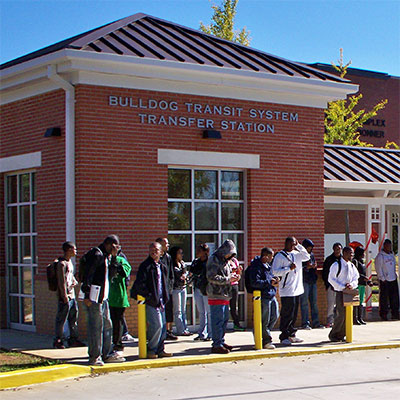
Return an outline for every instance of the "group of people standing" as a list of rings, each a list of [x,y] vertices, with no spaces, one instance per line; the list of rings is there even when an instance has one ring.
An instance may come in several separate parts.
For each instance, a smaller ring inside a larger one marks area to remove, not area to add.
[[[168,238],[159,238],[150,244],[148,257],[140,264],[130,295],[136,299],[138,294],[145,298],[147,323],[147,355],[149,359],[167,357],[174,355],[165,351],[164,340],[177,340],[177,336],[191,336],[186,319],[186,306],[187,286],[191,283],[199,318],[199,326],[195,340],[211,341],[211,353],[228,354],[234,348],[225,342],[225,334],[231,311],[236,331],[242,329],[237,312],[238,287],[243,271],[236,258],[236,245],[230,240],[226,240],[212,255],[207,244],[200,244],[196,250],[196,257],[188,268],[183,261],[183,250],[179,247],[169,248]],[[317,305],[317,264],[313,253],[314,243],[308,238],[300,244],[295,237],[288,237],[282,250],[276,253],[269,247],[262,248],[260,255],[254,258],[245,272],[245,282],[247,291],[261,290],[263,348],[274,349],[271,332],[280,315],[280,344],[285,345],[302,342],[296,335],[295,323],[300,306],[302,329],[325,328],[320,324]],[[127,289],[131,268],[116,235],[109,235],[100,246],[92,248],[80,259],[79,278],[81,285],[80,297],[88,317],[88,343],[89,365],[102,365],[106,362],[124,362],[122,337],[124,326],[124,311],[129,305]],[[330,341],[343,341],[345,337],[345,316],[343,298],[344,294],[359,292],[361,301],[355,312],[355,323],[364,324],[362,303],[366,285],[372,283],[366,275],[363,248],[342,247],[340,243],[335,243],[332,254],[324,260],[323,277],[327,289],[328,311],[328,326],[333,328],[329,334]],[[63,326],[67,321],[70,329],[70,345],[82,345],[77,336],[77,320],[78,310],[74,293],[75,279],[71,260],[76,254],[76,246],[69,241],[63,244],[64,255],[57,264],[59,305],[56,320],[56,332],[55,347],[63,348]],[[392,319],[399,319],[399,299],[395,269],[396,263],[392,252],[390,240],[386,240],[375,262],[380,285],[381,318],[387,320],[389,305]],[[281,310],[276,297],[278,286],[281,303]],[[176,331],[171,330],[174,322]]]

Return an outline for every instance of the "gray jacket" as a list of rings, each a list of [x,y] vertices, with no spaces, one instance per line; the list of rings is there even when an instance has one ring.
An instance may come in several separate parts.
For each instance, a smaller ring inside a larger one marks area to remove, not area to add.
[[[207,278],[208,282],[207,287],[207,294],[209,299],[231,300],[231,274],[228,261],[225,257],[227,255],[232,256],[236,256],[236,246],[232,241],[228,239],[214,252],[207,262]]]

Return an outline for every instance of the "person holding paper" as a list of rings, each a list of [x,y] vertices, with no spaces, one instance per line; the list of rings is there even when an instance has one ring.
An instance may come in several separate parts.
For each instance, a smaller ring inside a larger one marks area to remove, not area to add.
[[[89,365],[102,366],[106,362],[122,362],[126,359],[115,352],[111,352],[112,346],[112,325],[108,300],[110,281],[117,271],[118,264],[116,256],[120,248],[118,235],[108,235],[100,246],[92,248],[84,257],[84,263],[81,258],[81,264],[83,271],[79,271],[82,278],[82,284],[81,289],[84,295],[83,304],[87,314],[88,328],[88,343]]]

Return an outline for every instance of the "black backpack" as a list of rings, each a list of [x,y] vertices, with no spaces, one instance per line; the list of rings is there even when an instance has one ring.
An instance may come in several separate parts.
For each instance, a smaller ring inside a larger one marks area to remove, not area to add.
[[[57,280],[56,267],[60,259],[56,259],[51,263],[47,265],[46,270],[48,286],[49,291],[57,291],[58,284]]]
[[[247,292],[251,294],[253,293],[254,289],[251,285],[250,280],[250,273],[252,268],[254,268],[254,266],[252,267],[251,263],[246,269],[244,273],[245,281],[245,287]]]
[[[81,257],[79,263],[78,278],[79,282],[83,283],[85,279],[87,275],[88,264],[89,266],[90,262],[90,261],[96,251],[98,251],[102,253],[100,249],[97,247],[93,247]]]

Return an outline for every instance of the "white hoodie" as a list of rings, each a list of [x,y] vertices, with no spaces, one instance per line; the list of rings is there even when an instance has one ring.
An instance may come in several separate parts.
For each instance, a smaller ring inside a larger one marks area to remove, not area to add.
[[[282,278],[279,284],[279,291],[280,297],[291,297],[300,295],[304,293],[303,278],[303,271],[302,262],[310,260],[310,255],[307,251],[301,244],[296,244],[296,251],[287,252],[283,250],[277,253],[274,258],[272,266],[272,270],[273,274],[282,277]],[[296,263],[296,268],[291,271],[290,267],[292,263]]]
[[[381,250],[375,259],[375,267],[378,277],[379,281],[389,281],[389,282],[397,280],[396,269],[396,260],[393,253],[386,253],[385,251]]]

